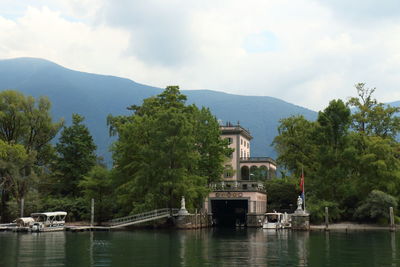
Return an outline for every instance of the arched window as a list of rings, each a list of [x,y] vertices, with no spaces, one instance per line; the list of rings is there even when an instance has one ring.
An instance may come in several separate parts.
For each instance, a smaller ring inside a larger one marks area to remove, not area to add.
[[[249,180],[249,168],[247,166],[243,166],[241,169],[241,179],[244,180]]]
[[[251,166],[250,169],[250,180],[258,180],[258,167],[256,166]]]
[[[264,165],[262,165],[259,169],[260,178],[263,180],[267,180],[265,179],[269,178],[268,175],[268,168]]]

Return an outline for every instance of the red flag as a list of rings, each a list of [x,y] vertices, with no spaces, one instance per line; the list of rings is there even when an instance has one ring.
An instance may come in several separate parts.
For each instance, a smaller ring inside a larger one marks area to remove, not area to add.
[[[300,189],[302,192],[303,194],[304,192],[304,174],[302,171],[300,182]]]

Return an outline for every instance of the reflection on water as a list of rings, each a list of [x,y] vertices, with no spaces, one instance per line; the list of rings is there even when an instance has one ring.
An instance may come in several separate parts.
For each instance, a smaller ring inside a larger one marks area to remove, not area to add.
[[[143,230],[111,232],[91,232],[79,233],[59,232],[32,234],[12,233],[8,232],[0,233],[0,266],[154,266],[400,266],[398,247],[399,233],[382,231],[378,232],[296,232],[288,230],[279,231],[258,229],[207,229],[203,230],[173,231],[160,230],[154,231]]]

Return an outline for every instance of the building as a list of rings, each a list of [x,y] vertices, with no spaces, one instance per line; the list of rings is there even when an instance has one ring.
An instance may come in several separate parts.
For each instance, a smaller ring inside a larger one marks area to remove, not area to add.
[[[213,220],[217,225],[245,225],[253,227],[261,226],[261,223],[267,208],[267,195],[264,186],[264,180],[275,177],[276,169],[276,162],[272,159],[268,157],[251,157],[250,144],[252,137],[249,131],[238,124],[234,125],[228,123],[221,127],[221,138],[227,139],[230,147],[235,149],[225,164],[225,168],[222,179],[222,182],[211,185],[213,190],[206,199],[205,204],[205,208],[207,212],[212,214]]]

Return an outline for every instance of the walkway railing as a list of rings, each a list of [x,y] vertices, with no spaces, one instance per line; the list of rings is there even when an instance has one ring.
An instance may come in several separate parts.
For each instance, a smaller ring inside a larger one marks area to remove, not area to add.
[[[240,157],[240,161],[243,162],[267,162],[271,163],[276,164],[276,163],[272,158],[268,157]]]
[[[158,219],[177,215],[179,209],[173,208],[175,209],[164,208],[163,209],[159,209],[147,212],[132,215],[114,219],[109,221],[110,228],[114,228],[127,226],[140,223],[154,220],[158,220]]]

